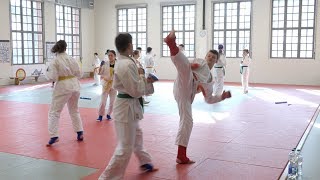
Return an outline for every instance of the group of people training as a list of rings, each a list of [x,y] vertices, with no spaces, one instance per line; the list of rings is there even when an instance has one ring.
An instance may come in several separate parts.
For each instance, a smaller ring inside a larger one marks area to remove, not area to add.
[[[144,69],[143,65],[137,59],[137,52],[133,50],[132,37],[129,33],[119,33],[115,39],[115,45],[119,54],[115,61],[116,53],[112,50],[108,50],[108,60],[100,64],[98,74],[101,75],[103,91],[100,106],[98,121],[102,120],[104,114],[106,94],[110,94],[111,98],[114,102],[108,110],[107,115],[107,119],[111,118],[110,116],[112,112],[117,139],[117,146],[113,155],[107,166],[100,176],[98,180],[112,180],[123,179],[126,168],[133,152],[137,157],[142,171],[149,172],[158,170],[153,164],[151,156],[143,147],[143,132],[139,125],[139,121],[143,118],[143,97],[154,93],[153,84],[155,80],[146,75],[149,71]],[[193,125],[192,110],[192,104],[196,94],[200,93],[203,95],[205,102],[210,104],[217,103],[231,97],[230,91],[223,91],[213,85],[217,82],[217,76],[212,75],[211,70],[216,69],[220,69],[218,60],[224,55],[222,49],[208,51],[204,59],[198,58],[189,60],[179,48],[176,43],[175,31],[171,31],[164,41],[169,48],[172,61],[177,70],[177,76],[174,83],[173,90],[174,97],[177,103],[180,117],[178,130],[175,143],[177,146],[177,152],[176,163],[183,164],[195,163],[187,155],[187,149]],[[83,128],[78,106],[78,102],[80,94],[80,83],[78,79],[81,75],[79,66],[75,60],[69,56],[65,52],[67,44],[62,39],[53,46],[52,52],[57,53],[57,57],[52,62],[47,70],[47,77],[56,82],[52,97],[52,103],[49,112],[49,129],[50,139],[47,145],[50,146],[59,141],[58,130],[58,123],[61,112],[65,104],[67,103],[74,130],[77,134],[77,140],[82,141],[84,137]],[[248,59],[244,58],[242,62],[242,75],[248,68]],[[221,93],[215,92],[217,88]]]

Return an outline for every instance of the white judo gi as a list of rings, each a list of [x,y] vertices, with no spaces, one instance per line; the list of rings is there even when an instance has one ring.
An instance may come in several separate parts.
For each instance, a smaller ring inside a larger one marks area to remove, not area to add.
[[[65,53],[59,53],[49,66],[46,75],[47,79],[51,80],[55,82],[54,90],[53,90],[51,106],[49,111],[48,118],[48,128],[50,137],[58,137],[58,128],[61,111],[63,110],[65,104],[67,104],[68,109],[72,122],[73,128],[75,132],[83,131],[82,121],[80,115],[78,106],[78,102],[80,94],[80,83],[78,79],[81,77],[80,67],[76,60],[71,57]]]
[[[145,57],[144,55],[144,63],[145,69],[144,67],[146,76],[147,78],[150,73],[154,73],[154,69],[155,63],[154,58],[152,54],[148,53],[148,55],[147,53]]]
[[[94,68],[94,80],[95,84],[93,85],[100,85],[100,76],[97,68],[99,68],[101,63],[101,59],[100,61],[99,57],[95,56],[95,58],[92,65]]]
[[[143,109],[138,98],[148,93],[148,89],[153,89],[147,87],[154,86],[150,83],[147,83],[145,78],[138,74],[138,69],[134,60],[128,57],[120,55],[115,66],[113,88],[119,92],[114,105],[114,114],[115,128],[117,135],[118,143],[115,151],[108,165],[99,178],[99,180],[116,180],[123,179],[124,174],[133,151],[139,160],[140,166],[151,162],[151,156],[145,150],[143,146],[143,138],[142,131],[139,125],[139,120],[143,119]],[[121,95],[131,96],[131,98],[119,97]]]
[[[174,85],[173,91],[175,99],[178,105],[180,118],[178,134],[177,135],[175,144],[187,147],[190,137],[193,126],[192,109],[192,103],[197,92],[201,92],[197,89],[199,85],[203,87],[205,95],[205,101],[210,104],[222,101],[220,94],[219,96],[212,96],[213,88],[213,79],[208,65],[205,60],[201,59],[196,59],[190,62],[187,58],[183,53],[184,52],[179,51],[179,53],[171,57],[172,61],[177,69],[178,74],[176,79]],[[201,66],[193,71],[192,71],[191,67],[191,63],[196,63]]]
[[[213,70],[213,74],[215,82],[214,84],[213,93],[217,95],[221,95],[223,91],[224,83],[225,70],[226,64],[226,59],[224,54],[220,53],[219,52],[219,57],[218,61],[214,64]]]
[[[249,67],[251,62],[251,58],[250,58],[249,54],[245,56],[241,62],[243,62],[240,65],[241,80],[244,93],[247,93],[248,89],[249,75]]]
[[[111,66],[110,68],[110,61],[108,60],[109,61],[105,61],[104,65],[103,65],[100,67],[101,69],[99,73],[101,75],[102,79],[102,88],[101,101],[99,107],[99,114],[100,116],[104,116],[105,114],[105,110],[108,97],[109,97],[109,103],[107,113],[109,115],[111,115],[113,110],[113,106],[115,99],[116,94],[117,94],[116,90],[112,87],[113,83],[113,78],[114,70]]]

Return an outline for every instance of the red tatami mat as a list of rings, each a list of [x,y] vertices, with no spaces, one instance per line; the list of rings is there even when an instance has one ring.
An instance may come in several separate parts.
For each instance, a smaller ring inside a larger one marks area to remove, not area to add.
[[[287,162],[287,153],[298,143],[308,124],[320,101],[319,91],[311,88],[301,87],[288,87],[277,86],[270,88],[264,87],[260,89],[257,86],[251,95],[235,94],[234,99],[220,104],[212,105],[211,112],[202,112],[209,106],[197,101],[193,106],[194,127],[192,133],[188,150],[188,154],[197,163],[190,165],[176,165],[175,160],[177,148],[174,144],[176,134],[178,127],[179,118],[176,111],[175,102],[167,102],[167,95],[159,93],[154,96],[148,108],[145,119],[140,122],[144,132],[145,148],[153,155],[153,160],[159,171],[149,174],[139,174],[137,159],[133,156],[127,169],[125,179],[202,179],[277,179],[280,175]],[[85,142],[76,142],[76,135],[72,129],[71,123],[66,107],[62,113],[60,123],[60,141],[49,148],[45,146],[49,138],[47,130],[47,117],[49,105],[45,105],[10,101],[0,101],[1,112],[0,117],[0,151],[5,152],[90,167],[100,169],[95,173],[83,179],[87,180],[96,179],[107,164],[113,154],[116,144],[116,139],[112,121],[96,122],[97,114],[97,109],[89,108],[79,108],[82,117],[85,130]],[[270,98],[277,96],[281,97],[283,93],[291,98],[292,104],[275,104]],[[9,88],[0,90],[0,93],[9,93],[13,90]],[[157,113],[157,107],[162,107],[161,111],[166,113]],[[162,86],[159,82],[158,89]],[[50,88],[48,84],[45,88]],[[244,100],[243,96],[248,96]]]

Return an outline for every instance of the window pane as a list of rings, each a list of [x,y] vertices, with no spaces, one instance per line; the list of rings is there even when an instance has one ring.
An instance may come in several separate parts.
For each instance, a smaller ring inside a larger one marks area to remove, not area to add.
[[[285,4],[285,0],[273,0],[272,15],[272,40],[271,57],[292,58],[313,58],[314,45],[314,21],[315,17],[314,13],[315,7],[315,0],[286,0],[287,2]]]
[[[195,45],[194,47],[195,41],[195,5],[172,5],[168,6],[162,6],[162,38],[165,38],[173,28],[174,29],[176,30],[176,35],[177,39],[176,40],[178,44],[184,44],[185,46],[185,52],[186,56],[190,57],[194,57],[195,55]],[[169,56],[170,54],[168,49],[165,44],[163,44],[162,49],[162,56]]]
[[[147,28],[147,9],[145,8],[122,8],[117,10],[118,16],[118,32],[128,32],[132,35],[134,48],[141,47],[143,52],[144,51],[145,51],[147,47],[147,32],[146,34]]]
[[[245,1],[243,2],[216,3],[214,5],[214,13],[213,11],[214,16],[213,33],[213,48],[217,49],[219,44],[223,44],[225,49],[226,57],[242,57],[242,50],[245,48],[250,50],[251,18],[251,1]]]
[[[65,40],[67,44],[67,50],[66,52],[71,56],[75,58],[79,58],[81,54],[80,47],[80,9],[77,8],[60,5],[56,5],[56,29],[57,35],[56,33],[57,40]]]
[[[42,19],[43,21],[42,12],[42,3],[37,1],[23,0],[24,1],[16,0],[11,0],[10,4],[11,14],[11,24],[12,46],[12,55],[13,53],[12,60],[13,64],[24,64],[43,63],[38,60],[36,62],[35,59],[38,59],[37,54],[43,54],[43,49],[42,44],[43,38],[43,32]]]

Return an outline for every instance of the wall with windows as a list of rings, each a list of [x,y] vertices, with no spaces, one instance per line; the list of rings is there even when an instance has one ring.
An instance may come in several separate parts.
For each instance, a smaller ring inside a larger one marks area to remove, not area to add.
[[[118,13],[117,9],[126,8],[134,8],[137,6],[143,6],[147,5],[147,45],[153,48],[153,53],[157,56],[155,56],[157,76],[158,74],[161,79],[174,79],[176,76],[176,70],[174,66],[169,57],[162,57],[162,25],[161,12],[162,6],[169,5],[173,5],[171,1],[156,0],[150,1],[140,0],[130,1],[130,2],[123,0],[113,1],[95,0],[95,7],[95,36],[96,48],[99,54],[104,54],[105,50],[111,48],[115,50],[114,39],[118,31]],[[204,38],[196,35],[195,41],[199,43],[204,46],[196,45],[196,56],[204,57],[206,51],[207,43]],[[200,30],[201,25],[200,22],[202,21],[201,16],[201,10],[198,8],[202,5],[195,7],[196,17],[196,24],[199,23],[196,27],[196,31]],[[183,5],[183,1],[179,0],[177,4]],[[187,1],[192,3],[190,4],[200,3],[195,1]],[[144,52],[147,49],[143,49]]]
[[[47,67],[47,62],[45,58],[43,62],[43,56],[45,57],[45,48],[43,53],[41,49],[34,51],[34,55],[41,58],[27,58],[30,53],[26,51],[23,57],[25,58],[22,64],[19,58],[20,53],[14,53],[17,57],[12,59],[16,62],[14,64],[11,59],[11,63],[0,63],[0,85],[12,84],[14,80],[10,80],[9,77],[14,77],[15,73],[18,68],[23,68],[26,72],[28,78],[35,69],[45,71]],[[81,43],[82,57],[82,68],[84,72],[88,72],[92,70],[92,64],[94,49],[94,24],[93,9],[83,8],[81,11],[81,23],[80,21],[81,29],[81,33],[80,37],[83,42]],[[55,5],[51,2],[44,2],[43,5],[43,38],[43,42],[56,42],[56,10]],[[10,6],[10,0],[4,0],[0,2],[0,19],[1,23],[0,34],[0,40],[8,40],[12,41],[14,38],[11,39],[11,31],[10,27],[11,25]],[[33,39],[29,41],[34,44],[34,46],[40,47],[39,42],[43,43],[42,40]],[[37,24],[41,24],[41,20],[39,20]],[[27,35],[24,41],[29,38]],[[33,11],[33,12],[35,16],[36,11]],[[13,41],[13,42],[17,44],[17,41]],[[32,64],[37,62],[39,64]],[[30,64],[26,64],[27,61]],[[41,28],[39,25],[36,26]],[[15,50],[18,52],[18,49]]]
[[[248,31],[243,33],[239,32],[240,39],[233,38],[234,34],[231,33],[230,41],[226,42],[227,50],[226,54],[233,57],[227,58],[227,67],[226,82],[240,82],[239,65],[241,58],[241,51],[242,47],[249,48],[253,59],[251,70],[250,83],[295,84],[320,85],[320,48],[319,23],[315,23],[315,56],[312,58],[303,58],[304,53],[301,53],[301,58],[280,58],[274,55],[271,59],[271,47],[273,52],[278,51],[272,44],[271,24],[272,0],[267,0],[263,1],[257,0],[252,0],[250,29],[246,24],[249,14],[243,14],[244,20],[239,19],[239,23],[243,23],[242,30]],[[207,51],[218,44],[214,39],[213,33],[214,13],[213,3],[230,2],[240,2],[233,0],[228,1],[212,0],[206,0],[206,14],[205,18],[206,26],[206,35],[203,37],[199,35],[202,28],[202,0],[192,0],[188,1],[180,0],[173,1],[165,0],[134,0],[129,3],[124,0],[113,1],[95,0],[95,35],[96,49],[102,54],[109,48],[114,48],[114,38],[118,32],[117,11],[116,7],[127,5],[134,8],[138,4],[147,4],[147,46],[151,46],[156,55],[157,75],[162,79],[175,79],[176,75],[176,70],[168,57],[162,57],[162,44],[163,20],[161,16],[162,10],[162,6],[171,5],[196,4],[195,15],[195,57],[204,58]],[[292,55],[293,50],[292,39],[287,35],[287,50],[280,52],[288,57]],[[316,17],[319,21],[320,4],[318,4]],[[235,13],[229,22],[235,22],[232,18],[237,16]],[[252,38],[247,38],[249,30]],[[301,50],[308,46],[299,46]],[[237,45],[231,48],[232,43]],[[233,43],[238,41],[238,45]],[[216,36],[220,37],[218,32]],[[294,4],[294,0],[291,0]]]
[[[169,57],[164,57],[161,55],[166,55],[165,48],[162,43],[162,39],[165,31],[163,24],[169,27],[168,22],[172,19],[163,20],[161,16],[163,6],[196,4],[195,9],[195,20],[194,37],[195,43],[193,47],[192,44],[190,34],[186,35],[187,28],[178,39],[179,43],[184,43],[188,45],[188,55],[203,58],[208,50],[217,45],[217,42],[213,39],[218,37],[218,41],[222,40],[220,34],[213,36],[217,29],[213,27],[214,19],[213,4],[223,2],[239,2],[234,0],[227,1],[213,0],[206,0],[206,16],[205,20],[206,24],[205,36],[199,36],[202,29],[202,0],[178,0],[174,1],[168,0],[133,0],[129,2],[125,0],[109,1],[103,0],[96,0],[94,6],[94,10],[85,8],[81,10],[81,33],[82,67],[85,72],[91,71],[92,54],[97,51],[102,59],[107,48],[115,49],[114,44],[114,38],[119,30],[118,27],[118,9],[136,7],[137,5],[147,7],[147,34],[146,38],[147,46],[151,46],[156,55],[157,73],[161,79],[175,79],[176,74],[176,70]],[[238,40],[243,42],[231,49],[235,51],[228,51],[228,42],[226,42],[226,53],[230,55],[234,54],[239,55],[241,47],[249,47],[251,52],[253,61],[251,71],[250,82],[259,83],[299,84],[320,85],[320,48],[319,23],[315,23],[315,27],[314,32],[315,36],[314,43],[310,43],[310,39],[306,36],[310,34],[310,30],[295,29],[289,28],[297,22],[294,16],[286,25],[287,29],[282,31],[272,26],[271,17],[272,13],[272,0],[261,1],[257,0],[252,0],[251,25],[250,27],[251,37],[246,39],[246,33],[238,34],[244,38]],[[53,42],[56,40],[55,5],[49,2],[44,2],[44,42]],[[0,63],[0,85],[12,83],[9,77],[14,76],[16,69],[23,67],[29,76],[35,69],[46,69],[46,64],[28,65],[12,65],[8,63]],[[11,40],[9,0],[2,0],[0,3],[0,19],[1,23],[0,34],[0,40]],[[240,57],[231,57],[227,59],[227,69],[226,82],[240,82],[239,69]],[[320,13],[320,4],[318,3],[316,9],[316,18],[315,22],[319,21]],[[301,39],[296,43],[294,37],[296,33],[305,36],[305,40]],[[280,44],[282,34],[286,33],[286,45]],[[175,23],[181,24],[179,15],[173,15]],[[312,58],[307,57],[312,53],[312,44],[314,44],[314,54]],[[234,43],[231,35],[229,46]],[[288,5],[293,7],[296,0],[289,0],[294,4]],[[190,17],[189,20],[184,19],[185,23],[188,21],[191,28]],[[295,55],[295,49],[300,49],[299,53]],[[190,37],[188,41],[182,39],[187,36]],[[303,43],[305,45],[297,46],[297,43]],[[301,58],[290,58],[290,56],[296,56]],[[287,13],[292,13],[291,10],[287,9]],[[182,8],[184,13],[188,10]],[[140,44],[138,39],[135,44]],[[303,7],[303,11],[308,8]],[[249,40],[250,44],[246,45]],[[277,37],[272,39],[272,36]]]
[[[320,49],[319,45],[320,41],[319,34],[319,23],[316,23],[315,30],[315,56],[313,59],[305,58],[279,58],[275,57],[271,58],[271,45],[272,41],[271,34],[271,24],[272,0],[264,1],[253,0],[252,3],[252,29],[251,38],[252,42],[250,51],[251,51],[253,60],[250,78],[250,82],[257,83],[286,84],[316,85],[320,85],[320,75],[319,71],[320,65]],[[234,58],[228,58],[226,81],[233,82],[240,82],[239,69],[239,63],[240,59]],[[317,21],[319,21],[320,6],[318,4],[316,12],[318,12],[316,15]]]

